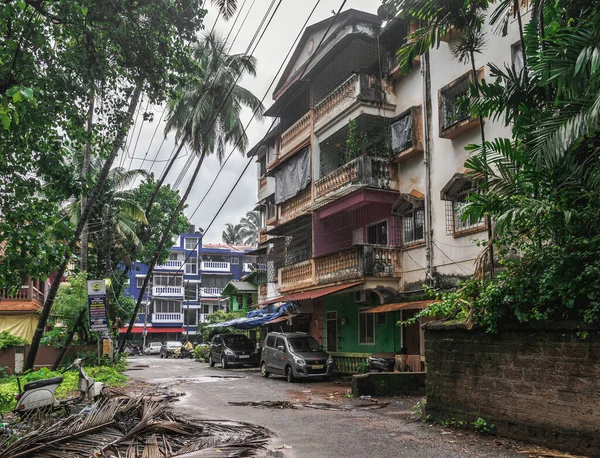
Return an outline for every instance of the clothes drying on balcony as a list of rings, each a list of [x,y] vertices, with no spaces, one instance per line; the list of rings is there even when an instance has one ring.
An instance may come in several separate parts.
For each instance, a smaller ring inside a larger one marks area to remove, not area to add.
[[[222,327],[231,327],[239,329],[252,329],[263,325],[272,320],[289,315],[290,317],[297,308],[291,303],[285,303],[276,309],[271,308],[252,311],[248,313],[246,317],[239,318],[223,322],[215,323],[208,325],[209,328]]]
[[[275,203],[280,204],[290,199],[306,188],[311,183],[311,172],[310,147],[306,147],[304,150],[282,164],[275,172]]]

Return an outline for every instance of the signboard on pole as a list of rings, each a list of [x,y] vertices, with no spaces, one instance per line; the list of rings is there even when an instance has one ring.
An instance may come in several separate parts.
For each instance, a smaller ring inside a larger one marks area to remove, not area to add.
[[[106,286],[104,280],[91,280],[87,282],[88,296],[89,330],[93,332],[102,331],[108,331],[108,322],[106,310],[107,309]]]

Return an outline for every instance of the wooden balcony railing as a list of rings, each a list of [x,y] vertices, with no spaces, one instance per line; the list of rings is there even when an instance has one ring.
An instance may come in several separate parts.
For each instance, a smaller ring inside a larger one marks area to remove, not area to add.
[[[390,189],[392,181],[391,171],[388,160],[384,158],[365,156],[360,156],[337,169],[315,182],[316,199],[321,198],[351,185],[362,185],[382,189]]]
[[[38,289],[32,286],[25,285],[13,293],[9,293],[9,291],[5,289],[0,289],[0,300],[13,301],[18,301],[31,300],[41,305],[43,304],[44,298],[44,294]]]
[[[312,131],[313,119],[313,114],[309,111],[284,132],[283,132],[281,136],[280,159],[284,158],[289,154],[294,152],[301,146],[310,141],[310,136]]]
[[[354,281],[367,277],[397,277],[401,271],[401,254],[400,247],[373,245],[365,245],[324,256],[285,267],[279,270],[279,282],[281,293],[307,287],[332,283],[340,283]]]
[[[300,191],[297,195],[279,205],[279,216],[278,220],[279,224],[287,222],[297,217],[308,207],[311,202],[311,186],[307,186],[304,190]]]
[[[262,229],[260,229],[258,237],[259,244],[261,244],[267,241],[268,237],[268,236],[266,232],[266,228]]]
[[[280,292],[284,292],[298,288],[314,285],[314,269],[315,267],[313,259],[305,261],[289,266],[285,267],[279,270],[279,278]]]

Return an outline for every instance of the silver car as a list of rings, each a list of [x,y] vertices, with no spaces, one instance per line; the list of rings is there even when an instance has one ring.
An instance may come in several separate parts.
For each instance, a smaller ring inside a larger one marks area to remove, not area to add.
[[[161,345],[163,345],[159,342],[153,342],[146,346],[144,350],[144,354],[149,355],[156,355],[160,354]]]
[[[262,376],[266,378],[272,373],[286,376],[287,382],[292,382],[296,379],[317,377],[327,380],[332,373],[333,369],[333,358],[326,353],[321,345],[311,336],[305,333],[286,333],[272,332],[266,336],[264,345],[262,350],[260,367]]]

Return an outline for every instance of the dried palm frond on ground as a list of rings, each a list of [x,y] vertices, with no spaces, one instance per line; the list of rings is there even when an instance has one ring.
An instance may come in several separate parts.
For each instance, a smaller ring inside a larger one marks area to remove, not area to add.
[[[308,408],[320,410],[342,411],[365,410],[371,410],[380,409],[386,407],[389,403],[372,402],[369,404],[363,404],[350,407],[346,407],[333,404],[325,403],[298,402],[294,403],[287,401],[247,401],[245,402],[229,402],[229,405],[236,406],[247,406],[278,409],[289,409]]]
[[[81,458],[86,457],[107,458],[117,457],[128,458],[165,458],[174,457],[195,458],[215,456],[224,457],[238,457],[255,456],[258,450],[265,448],[271,433],[267,429],[246,423],[214,420],[188,420],[173,414],[170,410],[166,398],[151,401],[147,395],[130,398],[124,396],[99,402],[78,414],[57,420],[53,418],[47,423],[19,436],[15,435],[0,443],[0,458],[34,457],[39,458]]]

